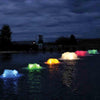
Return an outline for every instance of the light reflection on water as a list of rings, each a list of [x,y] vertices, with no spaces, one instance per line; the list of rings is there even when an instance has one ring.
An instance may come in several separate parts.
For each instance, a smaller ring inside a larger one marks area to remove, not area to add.
[[[67,86],[72,88],[74,79],[75,78],[76,70],[76,66],[75,66],[77,62],[78,61],[72,61],[74,60],[70,61],[64,61],[64,65],[63,63],[64,68],[63,73],[63,84],[65,84]]]
[[[17,94],[18,92],[18,79],[4,79],[3,82],[3,88],[4,94],[10,94],[8,93],[13,94]]]
[[[28,84],[30,92],[31,93],[40,93],[41,91],[41,76],[40,72],[36,72],[32,71],[34,72],[30,71],[29,70],[28,77]]]
[[[38,71],[35,71],[31,72],[33,71],[28,71],[27,85],[28,87],[26,91],[28,91],[28,95],[29,94],[32,96],[30,97],[34,99],[32,100],[40,100],[42,99],[38,99],[41,98],[41,91],[42,93],[41,84],[42,86],[41,79],[41,71],[37,72]]]
[[[91,100],[95,100],[94,98],[99,98],[100,90],[100,77],[99,79],[100,74],[99,69],[100,71],[100,65],[99,61],[100,57],[99,55],[94,56],[86,57],[80,60],[72,61],[64,61],[62,64],[58,65],[49,66],[44,64],[44,63],[48,58],[52,58],[52,57],[56,58],[60,58],[61,54],[61,53],[37,53],[33,54],[11,54],[10,57],[3,57],[3,55],[0,55],[0,76],[3,72],[3,70],[7,68],[16,69],[21,73],[24,74],[24,77],[20,79],[16,80],[0,80],[0,100],[73,100],[73,98],[76,100],[84,100],[83,97],[86,100],[89,100],[88,96],[88,95],[94,99],[89,99]],[[21,70],[29,64],[30,63],[37,63],[46,68],[39,72],[35,71],[35,72],[23,70]],[[11,94],[13,94],[19,98],[13,98],[12,96],[11,98]],[[9,97],[10,96],[10,99],[6,99]],[[77,93],[77,94],[74,93],[78,92]]]
[[[48,67],[50,74],[53,74],[59,70],[59,64],[55,64],[57,65],[48,65]]]

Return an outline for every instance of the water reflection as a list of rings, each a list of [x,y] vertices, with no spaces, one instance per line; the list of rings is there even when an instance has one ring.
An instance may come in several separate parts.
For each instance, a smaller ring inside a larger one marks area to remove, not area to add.
[[[3,82],[3,94],[7,95],[8,94],[17,94],[18,92],[18,79],[4,79]]]
[[[73,85],[73,81],[75,77],[76,69],[75,65],[76,65],[77,62],[75,61],[66,61],[65,63],[64,61],[64,65],[63,78],[63,84],[69,87],[72,87]]]
[[[44,55],[39,53],[37,54],[33,53],[35,54],[12,54],[11,61],[3,61],[1,62],[2,66],[0,70],[0,74],[6,66],[4,65],[11,66],[11,64],[13,64],[15,65],[15,69],[19,68],[19,70],[23,73],[25,77],[24,77],[19,80],[11,80],[13,81],[7,80],[7,82],[6,82],[0,79],[0,100],[74,100],[91,100],[91,97],[90,99],[86,99],[86,97],[87,95],[92,96],[93,94],[97,96],[99,96],[100,94],[100,89],[99,91],[100,85],[100,77],[99,79],[100,72],[99,74],[100,66],[99,68],[100,64],[100,56],[98,55],[84,58],[83,60],[75,61],[65,61],[64,64],[62,64],[58,66],[49,66],[45,65],[46,69],[41,71],[43,71],[43,73],[39,72],[27,72],[30,70],[21,70],[22,67],[27,66],[27,63],[34,62],[40,63],[40,61],[37,59],[41,59],[41,62],[41,63],[45,61],[46,59],[51,57],[52,56],[59,58],[60,54],[56,53],[56,54],[47,53]],[[11,98],[13,98],[11,94],[19,94],[15,96],[17,97],[13,99]],[[75,99],[71,94],[71,93],[78,96]],[[64,85],[62,87],[62,81]],[[70,88],[66,87],[68,86],[72,88]],[[71,97],[74,99],[69,99]],[[74,92],[71,91],[74,89]],[[83,97],[80,96],[83,95]],[[15,99],[17,98],[18,96],[18,99]],[[100,100],[97,98],[96,98],[96,99]],[[82,98],[77,98],[80,97]],[[78,65],[77,63],[78,61]],[[17,86],[18,84],[18,88]],[[70,92],[70,96],[69,94]],[[8,97],[9,95],[9,99]]]
[[[29,71],[28,76],[28,80],[29,92],[32,93],[40,93],[41,91],[41,73],[36,71],[31,72],[33,71]]]
[[[77,64],[77,60],[70,60],[68,61],[63,61],[66,67],[67,66],[75,66]]]
[[[27,82],[28,84],[27,85],[28,87],[26,91],[28,92],[26,93],[30,95],[28,95],[29,97],[27,98],[32,98],[29,100],[33,100],[31,99],[36,100],[41,100],[41,91],[42,93],[41,89],[42,91],[41,86],[41,71],[37,72],[39,71],[34,71],[30,70],[32,71],[30,71],[29,69],[28,76],[27,80],[28,78]]]
[[[58,71],[59,70],[58,66],[59,68],[59,65],[48,65],[49,71],[52,75],[53,73]]]

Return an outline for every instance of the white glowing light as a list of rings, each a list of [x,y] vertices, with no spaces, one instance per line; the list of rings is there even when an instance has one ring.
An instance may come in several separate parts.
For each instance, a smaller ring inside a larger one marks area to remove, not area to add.
[[[63,60],[74,60],[78,59],[77,55],[73,52],[67,52],[63,53],[60,59]]]
[[[18,71],[17,70],[13,70],[13,74],[16,76],[18,73]]]

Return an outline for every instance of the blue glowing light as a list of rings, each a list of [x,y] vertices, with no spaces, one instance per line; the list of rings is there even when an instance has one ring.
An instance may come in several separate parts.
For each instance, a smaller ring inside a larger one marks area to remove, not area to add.
[[[15,70],[5,69],[2,75],[0,75],[0,78],[17,78],[22,76],[22,74],[19,74],[17,70]]]
[[[8,78],[17,77],[18,73],[18,71],[17,70],[13,70],[5,69],[2,75],[2,77],[6,78],[10,77]]]

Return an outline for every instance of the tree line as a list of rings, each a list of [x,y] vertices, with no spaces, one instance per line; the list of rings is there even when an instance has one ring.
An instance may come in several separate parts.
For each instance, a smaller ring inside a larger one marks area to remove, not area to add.
[[[8,49],[10,48],[11,44],[11,35],[12,33],[10,28],[9,25],[3,25],[2,29],[0,31],[0,48],[1,50]]]
[[[63,37],[59,37],[56,41],[55,43],[59,45],[77,45],[77,41],[74,35],[73,34],[69,37],[71,38]]]
[[[0,50],[18,50],[16,49],[21,50],[19,49],[26,50],[24,49],[29,50],[29,48],[33,48],[35,48],[33,49],[37,48],[38,44],[37,47],[35,44],[34,47],[33,46],[33,45],[28,46],[30,45],[19,45],[21,44],[13,45],[13,43],[11,41],[11,37],[12,33],[9,25],[3,25],[3,26],[0,31]],[[76,45],[77,43],[76,39],[74,35],[71,35],[70,38],[64,37],[60,37],[56,39],[56,42],[55,40],[56,45]],[[39,35],[38,45],[40,43],[44,44],[43,40],[43,36],[41,35]]]

